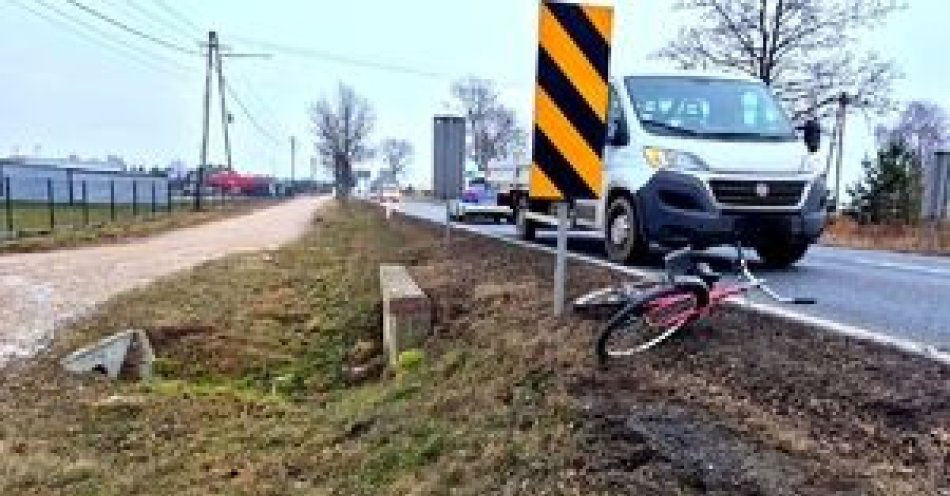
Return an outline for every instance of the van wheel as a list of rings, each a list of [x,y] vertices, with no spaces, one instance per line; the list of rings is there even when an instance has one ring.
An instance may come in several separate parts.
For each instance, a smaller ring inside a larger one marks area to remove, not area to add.
[[[515,214],[516,215],[515,219],[516,227],[519,238],[525,241],[534,241],[536,236],[536,231],[537,225],[535,221],[527,218],[527,212],[530,210],[526,201],[519,202],[519,204]]]
[[[773,241],[767,241],[759,243],[755,247],[757,253],[767,267],[783,269],[792,266],[801,260],[806,253],[809,247],[807,243],[777,240]]]
[[[625,196],[621,196],[612,201],[608,208],[605,230],[605,246],[607,254],[609,260],[616,263],[632,263],[642,260],[648,252],[648,243],[639,230],[636,211],[630,198]]]

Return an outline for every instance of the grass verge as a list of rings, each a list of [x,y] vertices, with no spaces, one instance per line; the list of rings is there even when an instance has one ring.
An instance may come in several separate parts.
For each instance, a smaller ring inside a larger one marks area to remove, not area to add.
[[[117,298],[61,335],[50,352],[0,388],[0,494],[285,494],[301,491],[308,494],[433,494],[464,486],[463,494],[484,494],[490,488],[503,486],[514,468],[541,470],[548,466],[542,449],[565,440],[565,404],[556,395],[544,392],[550,379],[545,373],[513,373],[522,368],[521,341],[501,340],[478,347],[455,348],[449,338],[436,340],[413,368],[378,379],[380,359],[377,267],[380,262],[419,263],[445,256],[420,230],[386,230],[380,217],[365,210],[329,210],[306,238],[279,251],[230,257]],[[53,358],[107,333],[130,327],[147,329],[159,358],[157,379],[142,384],[64,375]],[[347,374],[349,364],[377,370],[369,380]]]
[[[602,371],[594,366],[591,348],[595,323],[549,317],[551,257],[460,232],[445,246],[436,227],[398,217],[388,223],[374,210],[328,206],[305,238],[277,251],[232,256],[124,295],[62,333],[48,353],[0,384],[0,494],[324,494],[353,495],[461,494],[854,495],[941,494],[950,484],[950,369],[879,347],[739,313],[728,313],[643,356]],[[405,263],[434,303],[434,332],[424,348],[397,373],[382,371],[377,266],[382,263]],[[54,359],[104,334],[131,327],[147,330],[159,355],[158,378],[144,384],[61,374]],[[572,295],[613,281],[617,275],[574,262],[568,268]]]

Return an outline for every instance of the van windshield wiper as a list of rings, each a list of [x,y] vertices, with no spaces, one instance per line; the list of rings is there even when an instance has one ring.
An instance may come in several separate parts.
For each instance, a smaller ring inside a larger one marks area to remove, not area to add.
[[[647,125],[657,127],[666,130],[687,135],[697,136],[704,134],[696,130],[687,128],[686,128],[655,120],[647,119],[641,119],[641,123]]]

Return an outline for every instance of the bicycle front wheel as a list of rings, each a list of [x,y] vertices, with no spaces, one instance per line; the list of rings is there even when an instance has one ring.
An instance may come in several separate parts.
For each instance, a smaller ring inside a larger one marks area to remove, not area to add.
[[[698,317],[700,308],[699,297],[695,292],[673,287],[662,289],[628,306],[614,316],[606,325],[597,342],[597,354],[602,363],[611,358],[629,357],[649,350],[660,344],[691,323]]]

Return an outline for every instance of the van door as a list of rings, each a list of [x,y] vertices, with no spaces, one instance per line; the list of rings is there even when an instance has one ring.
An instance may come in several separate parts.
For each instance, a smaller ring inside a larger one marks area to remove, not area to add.
[[[623,161],[623,151],[628,147],[620,143],[629,142],[630,133],[622,103],[613,83],[609,84],[606,142],[603,158],[604,171],[599,200],[579,200],[575,202],[575,213],[578,224],[587,227],[599,229],[603,227],[606,211],[605,201],[610,181],[609,177],[611,169],[619,166],[618,162]]]
[[[608,205],[606,205],[608,190],[616,182],[614,178],[618,177],[623,167],[632,167],[634,163],[631,156],[632,144],[631,130],[620,93],[614,82],[610,83],[608,97],[607,136],[603,159],[605,171],[603,178],[604,182],[600,200],[597,206],[596,218],[598,228],[604,226]]]

